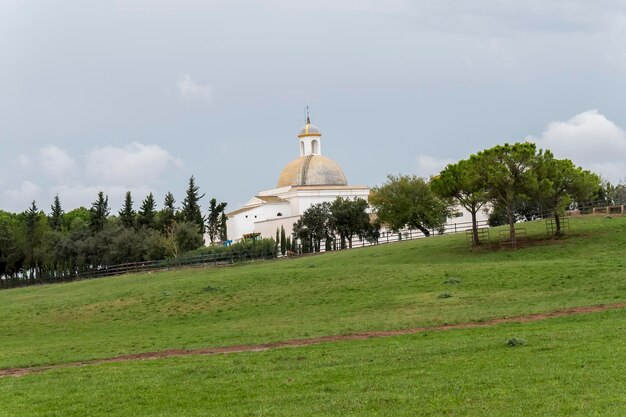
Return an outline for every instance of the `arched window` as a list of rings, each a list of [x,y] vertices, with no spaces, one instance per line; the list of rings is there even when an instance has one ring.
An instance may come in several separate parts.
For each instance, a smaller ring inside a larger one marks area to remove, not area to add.
[[[300,144],[301,156],[304,156],[305,154],[305,146],[304,141],[300,141]]]
[[[315,154],[319,154],[319,144],[318,140],[313,140],[311,144],[312,144],[312,153]]]
[[[281,211],[280,213],[279,211],[277,214],[277,217],[281,217],[282,215]]]

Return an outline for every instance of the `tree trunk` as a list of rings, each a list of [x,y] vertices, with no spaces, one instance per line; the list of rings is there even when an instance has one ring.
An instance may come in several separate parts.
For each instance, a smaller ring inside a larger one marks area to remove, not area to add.
[[[513,206],[511,203],[507,203],[507,214],[510,231],[510,240],[512,243],[516,242],[515,229],[515,222],[514,217]]]
[[[480,241],[479,240],[477,223],[476,214],[477,211],[474,207],[471,212],[472,220],[473,237],[474,245],[476,246],[480,245]]]
[[[554,215],[556,227],[556,231],[555,234],[556,236],[560,236],[562,235],[561,230],[560,218],[559,214],[555,211]]]
[[[428,229],[421,225],[418,225],[417,228],[423,233],[425,237],[429,237],[430,235],[430,231]]]

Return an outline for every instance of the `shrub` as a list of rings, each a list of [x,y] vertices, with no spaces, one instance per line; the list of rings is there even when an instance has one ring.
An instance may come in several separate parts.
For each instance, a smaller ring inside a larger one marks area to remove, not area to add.
[[[507,344],[508,347],[512,347],[525,346],[527,342],[526,341],[526,340],[519,338],[510,338],[512,339],[508,339]]]

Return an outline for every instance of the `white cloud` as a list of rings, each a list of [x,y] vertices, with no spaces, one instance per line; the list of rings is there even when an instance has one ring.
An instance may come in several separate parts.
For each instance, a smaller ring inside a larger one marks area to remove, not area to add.
[[[70,209],[82,206],[89,208],[92,202],[96,200],[97,194],[101,191],[109,197],[109,205],[112,209],[112,214],[116,214],[117,209],[122,206],[125,194],[130,188],[121,185],[101,184],[95,185],[63,185],[55,186],[50,189],[50,195],[59,195],[60,200],[64,208],[66,207]],[[133,199],[135,203],[135,207],[139,206],[141,200],[149,193],[155,191],[151,187],[142,185],[131,188]]]
[[[427,178],[432,175],[436,175],[440,173],[446,165],[455,162],[453,159],[441,158],[434,156],[421,154],[416,157],[417,168],[416,169],[416,175]]]
[[[3,199],[11,202],[16,211],[21,211],[26,210],[33,200],[37,200],[40,196],[41,192],[41,187],[30,181],[23,181],[18,188],[7,189],[3,193]]]
[[[58,179],[64,179],[75,174],[77,170],[76,161],[64,150],[52,145],[43,148],[39,150],[39,159],[38,157],[39,166],[45,174]]]
[[[156,145],[146,145],[134,142],[125,147],[116,147],[110,146],[93,149],[87,154],[85,164],[85,172],[94,182],[131,187],[156,184],[165,173],[182,165],[180,161],[172,156],[164,149]]]
[[[47,211],[48,205],[55,195],[59,195],[63,208],[69,210],[81,206],[89,207],[95,199],[98,192],[102,191],[110,197],[110,205],[114,211],[121,206],[125,191],[132,191],[135,201],[139,202],[150,192],[155,192],[170,173],[182,169],[181,161],[159,146],[134,142],[124,147],[105,146],[88,151],[83,158],[75,158],[67,151],[56,146],[47,146],[36,151],[33,156],[23,154],[2,170],[0,180],[0,208],[18,212],[26,209],[33,199],[37,201],[38,206]],[[11,172],[11,181],[4,181],[6,172]]]
[[[613,182],[617,182],[626,176],[626,131],[607,118],[596,110],[589,110],[566,121],[554,121],[550,123],[540,137],[528,137],[527,139],[535,142],[539,147],[552,150],[556,157],[569,159],[586,169],[592,170]]]
[[[179,77],[177,85],[179,90],[180,97],[185,98],[195,98],[197,97],[202,98],[210,102],[212,98],[213,89],[211,85],[205,84],[199,84],[194,81],[189,74],[184,74]]]

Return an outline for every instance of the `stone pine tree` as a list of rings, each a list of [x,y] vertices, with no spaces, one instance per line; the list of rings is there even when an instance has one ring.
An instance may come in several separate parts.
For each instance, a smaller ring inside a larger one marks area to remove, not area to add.
[[[92,203],[92,207],[90,209],[89,228],[95,233],[99,232],[103,230],[106,223],[107,218],[110,212],[110,209],[108,205],[108,196],[105,196],[101,190],[95,202]]]
[[[60,200],[58,195],[56,195],[51,206],[51,213],[49,218],[49,222],[51,229],[56,231],[60,231],[62,227],[62,222],[64,213],[61,206]]]
[[[133,202],[131,192],[130,190],[125,193],[125,197],[122,209],[118,213],[120,221],[123,226],[128,229],[135,227],[135,221],[136,213],[133,207]]]
[[[147,197],[143,201],[137,216],[137,222],[140,227],[154,228],[155,224],[156,208],[156,204],[153,193],[149,193]]]
[[[182,201],[181,214],[183,221],[195,224],[198,226],[198,230],[200,234],[204,234],[205,228],[205,219],[202,215],[199,200],[204,197],[204,194],[200,195],[199,192],[199,188],[195,183],[195,179],[192,175],[189,180],[188,187],[186,193],[185,199]]]
[[[462,160],[454,164],[450,164],[436,177],[431,182],[431,187],[435,193],[444,198],[452,198],[468,211],[471,215],[472,221],[473,245],[480,245],[477,222],[477,213],[489,200],[489,196],[485,184],[484,178],[480,171],[481,163],[480,157],[475,155],[466,160]]]
[[[543,208],[550,211],[555,221],[555,236],[562,236],[561,223],[561,217],[569,204],[575,201],[584,201],[590,198],[595,190],[600,186],[601,180],[596,174],[578,167],[570,160],[566,159],[562,160],[556,159],[550,150],[538,153],[536,169],[539,181],[536,198]]]
[[[216,198],[211,198],[209,205],[209,210],[207,226],[207,231],[211,244],[213,244],[217,238],[221,238],[220,229],[221,225],[221,221],[220,216],[224,211],[227,204],[223,202],[218,204]]]
[[[172,226],[175,221],[176,215],[175,199],[172,193],[168,192],[165,197],[164,202],[164,207],[160,213],[160,221],[161,231],[164,232],[170,230]]]
[[[516,241],[515,230],[515,207],[520,203],[528,200],[537,193],[538,181],[536,166],[537,162],[537,149],[534,143],[526,142],[520,143],[499,145],[478,153],[474,158],[480,158],[478,164],[480,173],[485,181],[485,186],[490,198],[495,204],[505,208],[509,227],[511,243]]]
[[[285,255],[287,250],[286,233],[284,228],[285,227],[281,225],[280,234],[280,251],[283,256]]]

